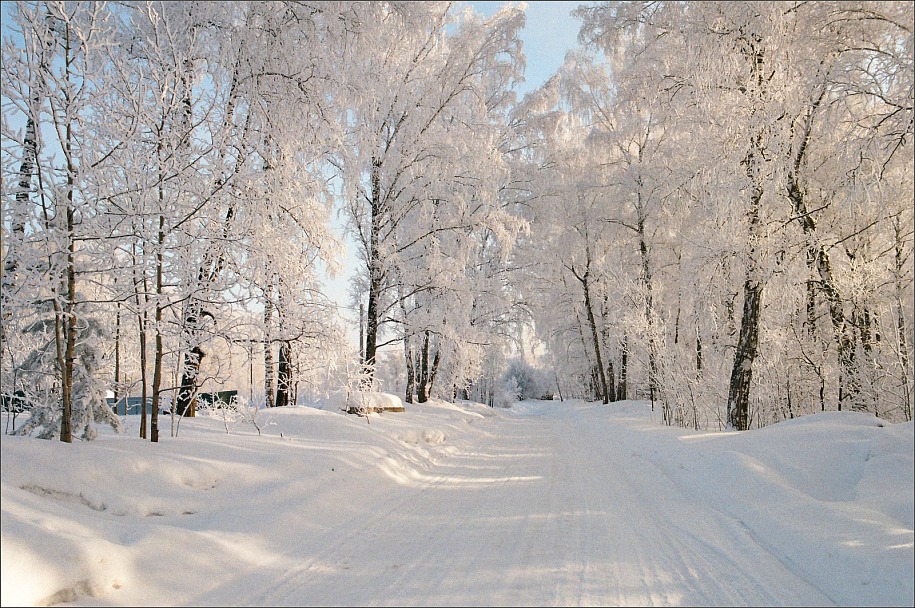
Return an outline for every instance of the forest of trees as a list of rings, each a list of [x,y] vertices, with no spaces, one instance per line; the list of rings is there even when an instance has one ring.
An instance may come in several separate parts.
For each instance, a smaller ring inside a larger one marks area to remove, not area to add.
[[[909,2],[600,2],[578,7],[581,46],[544,85],[522,96],[524,9],[508,5],[488,19],[454,2],[285,2],[19,2],[10,8],[2,45],[2,321],[0,357],[5,408],[26,404],[32,411],[17,432],[68,441],[95,436],[94,424],[121,425],[104,396],[143,398],[141,436],[158,441],[163,404],[170,408],[171,433],[181,416],[194,416],[197,392],[253,379],[257,358],[259,404],[282,407],[345,384],[399,393],[408,401],[469,399],[492,404],[508,393],[540,392],[595,401],[650,399],[668,425],[744,430],[823,410],[867,411],[892,421],[912,420],[915,328],[913,180],[913,5]],[[354,348],[321,279],[343,263],[345,240],[358,259],[349,302],[359,313],[359,346]]]

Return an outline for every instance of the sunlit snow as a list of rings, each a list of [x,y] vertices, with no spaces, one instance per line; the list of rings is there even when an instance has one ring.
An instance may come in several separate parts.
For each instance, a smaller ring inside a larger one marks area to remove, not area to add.
[[[452,605],[836,605],[913,605],[913,422],[891,425],[869,414],[829,412],[741,433],[709,433],[666,427],[644,401],[604,405],[576,401],[526,402],[504,409],[472,404],[408,404],[404,413],[344,415],[337,405],[260,410],[256,419],[261,435],[250,421],[205,417],[182,420],[177,439],[165,435],[157,445],[137,439],[137,417],[129,416],[124,436],[104,430],[97,441],[71,444],[4,435],[2,439],[2,605]]]

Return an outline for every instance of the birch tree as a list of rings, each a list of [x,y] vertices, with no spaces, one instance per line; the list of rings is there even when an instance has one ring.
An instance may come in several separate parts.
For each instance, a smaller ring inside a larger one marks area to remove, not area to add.
[[[511,217],[501,209],[500,191],[508,180],[501,167],[496,111],[502,112],[512,80],[517,79],[518,31],[523,22],[523,12],[505,9],[487,21],[467,12],[454,25],[456,34],[446,34],[453,18],[450,2],[381,6],[377,27],[366,32],[362,43],[373,50],[352,74],[352,102],[348,104],[346,155],[337,163],[346,178],[347,212],[364,267],[358,282],[367,298],[364,361],[369,370],[373,370],[379,348],[402,341],[409,367],[417,354],[420,398],[424,400],[446,344],[458,335],[444,328],[444,312],[459,294],[454,285],[466,280],[470,240],[462,240],[480,230],[508,239],[513,229]],[[384,332],[392,324],[402,324],[399,332]]]

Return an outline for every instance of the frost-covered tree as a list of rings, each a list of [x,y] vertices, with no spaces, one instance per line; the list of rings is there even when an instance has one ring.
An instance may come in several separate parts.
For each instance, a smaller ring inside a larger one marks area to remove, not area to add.
[[[9,165],[6,160],[19,159],[15,191],[3,191],[4,219],[11,218],[10,233],[4,260],[3,299],[4,347],[9,355],[4,361],[5,382],[17,383],[18,364],[9,339],[13,328],[49,328],[54,356],[27,356],[29,366],[44,364],[42,372],[56,379],[45,403],[55,403],[59,413],[43,419],[54,420],[54,428],[43,432],[57,434],[62,442],[72,441],[74,413],[79,413],[78,423],[106,417],[95,410],[108,407],[97,399],[95,347],[79,343],[84,329],[95,325],[95,310],[84,287],[106,270],[104,235],[100,219],[104,214],[104,203],[95,196],[94,181],[100,166],[108,162],[110,150],[90,136],[102,118],[92,112],[91,99],[109,83],[104,69],[107,48],[114,42],[115,25],[109,13],[99,3],[20,3],[13,12],[14,25],[22,36],[19,45],[10,38],[4,42],[2,76],[4,104],[4,173]],[[38,342],[32,351],[47,354],[47,343]],[[14,127],[14,121],[24,125],[24,133]]]
[[[902,340],[876,339],[912,314],[892,305],[891,276],[904,266],[894,261],[895,241],[904,260],[912,242],[899,231],[899,188],[911,181],[912,52],[911,7],[900,3],[754,3],[670,4],[610,2],[580,9],[583,39],[604,51],[613,76],[613,98],[647,105],[664,125],[665,137],[675,145],[677,170],[658,182],[670,202],[658,228],[670,235],[670,266],[680,270],[668,300],[656,306],[661,326],[657,366],[665,400],[679,413],[677,423],[700,424],[707,416],[739,429],[810,411],[811,406],[893,411],[905,418],[908,370],[890,361],[906,360],[910,349],[904,332],[889,330]],[[725,411],[698,412],[696,392],[712,397],[721,391],[723,355],[731,358]],[[695,321],[694,348],[682,346],[686,319]]]
[[[364,266],[358,278],[358,291],[366,297],[364,361],[372,370],[379,347],[402,342],[406,364],[407,399],[427,400],[442,364],[453,370],[445,385],[450,393],[455,378],[471,373],[454,366],[459,360],[470,366],[480,359],[470,356],[475,303],[472,274],[481,243],[494,238],[506,247],[520,226],[506,207],[504,188],[510,181],[503,155],[506,128],[506,103],[511,100],[511,85],[519,75],[517,32],[523,23],[523,12],[508,8],[485,20],[470,12],[454,14],[450,3],[381,4],[375,25],[361,33],[359,52],[369,51],[351,63],[351,96],[347,103],[345,144],[339,164],[346,183],[347,214]]]

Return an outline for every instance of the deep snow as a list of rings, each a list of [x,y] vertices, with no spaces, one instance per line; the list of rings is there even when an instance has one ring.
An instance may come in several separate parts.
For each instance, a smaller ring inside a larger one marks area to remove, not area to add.
[[[252,423],[203,417],[182,420],[178,438],[166,436],[156,445],[135,438],[137,417],[128,417],[126,435],[103,433],[97,441],[72,444],[2,436],[2,605],[69,603],[76,605],[720,605],[913,605],[913,423],[890,425],[868,414],[827,412],[744,433],[698,432],[663,426],[646,403],[529,402],[500,410],[474,404],[407,405],[407,412],[346,416],[337,408],[295,407],[258,412],[260,436]]]

